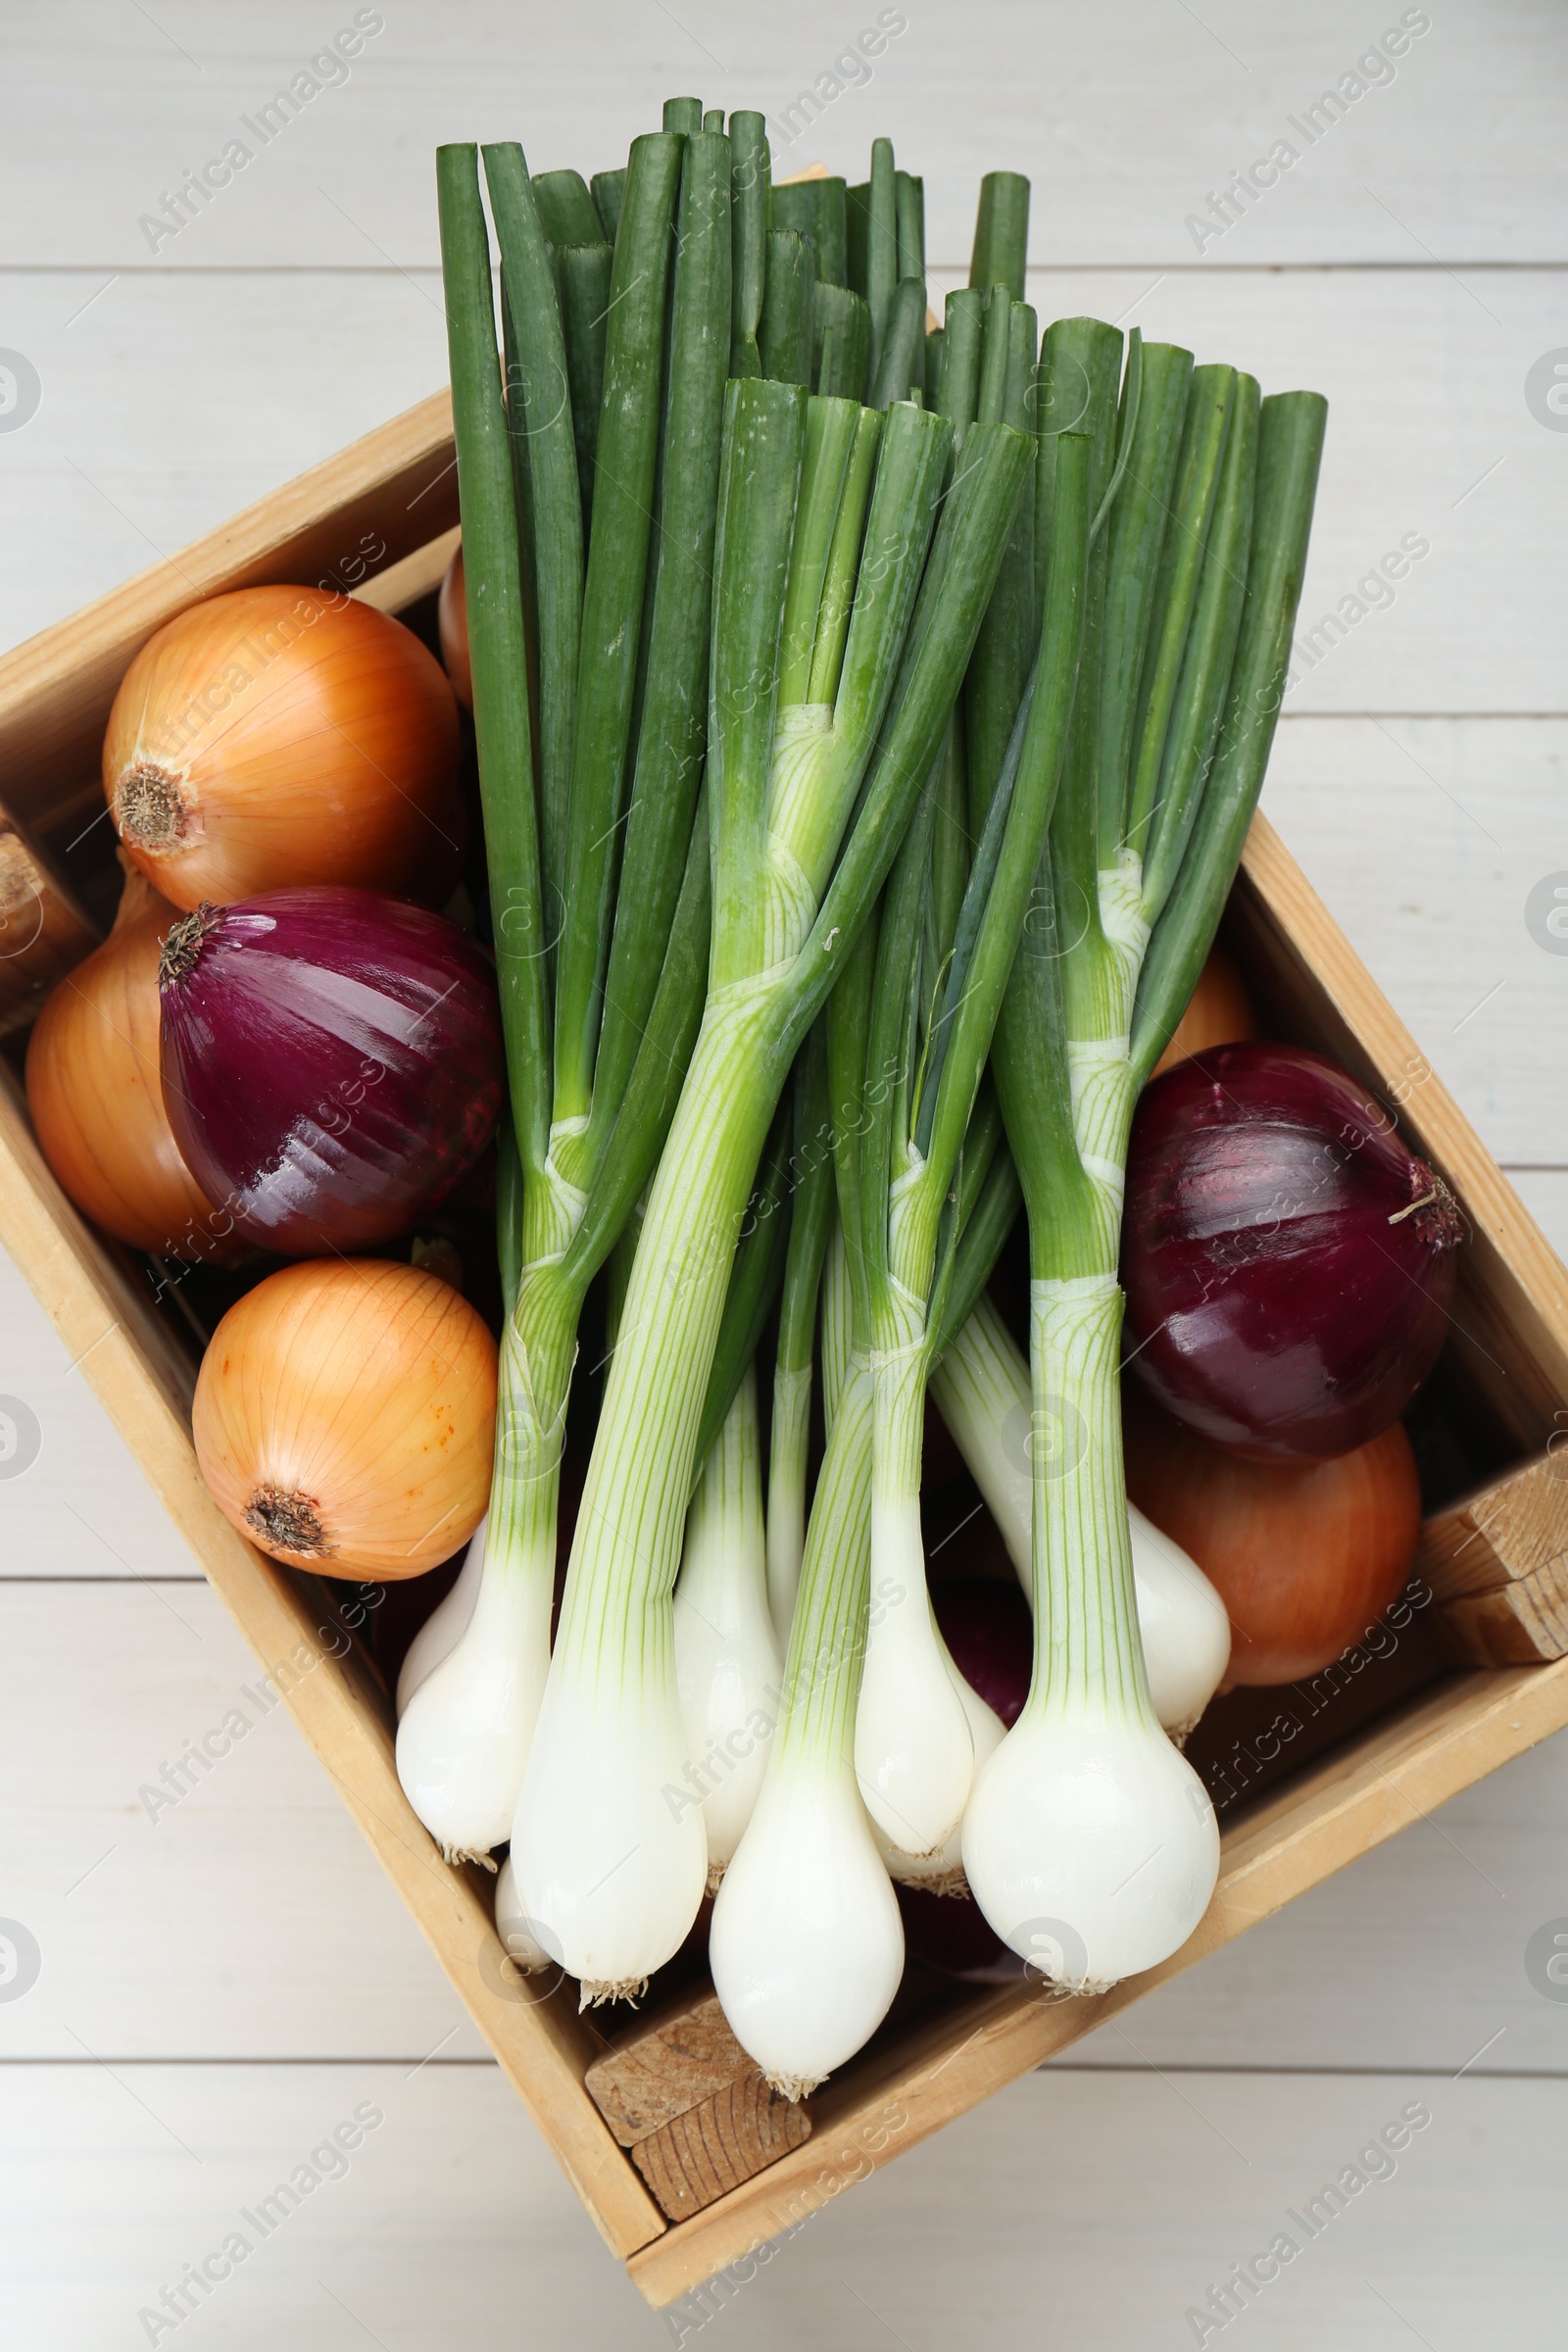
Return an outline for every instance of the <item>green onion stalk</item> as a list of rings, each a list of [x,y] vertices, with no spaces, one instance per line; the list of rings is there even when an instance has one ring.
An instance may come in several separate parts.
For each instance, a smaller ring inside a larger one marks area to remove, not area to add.
[[[777,1703],[781,1651],[769,1610],[757,1366],[758,1344],[785,1282],[786,1260],[800,1235],[802,1194],[790,1192],[792,1116],[801,1108],[799,1083],[795,1105],[781,1105],[749,1202],[731,1271],[694,1457],[701,1465],[687,1516],[674,1617],[675,1667],[688,1750],[685,1801],[702,1807],[708,1848],[710,1892],[715,1888],[750,1816],[766,1759],[766,1741]],[[798,1080],[807,1072],[808,1055],[797,1062]]]
[[[574,382],[593,382],[567,351],[553,237],[592,239],[598,215],[575,173],[552,174],[537,189],[514,143],[483,150],[502,270],[503,368],[475,148],[440,149],[438,184],[480,781],[515,1152],[514,1179],[502,1186],[500,1247],[511,1299],[502,1344],[495,1466],[479,1592],[462,1638],[414,1692],[398,1730],[398,1770],[409,1798],[449,1858],[486,1858],[508,1836],[547,1672],[563,1439],[581,1305],[658,1158],[701,1019],[710,886],[700,797],[706,737],[710,572],[730,321],[731,220],[728,138],[700,130],[636,140],[620,196],[594,450],[596,494],[585,543]],[[537,726],[530,710],[530,655],[537,682]]]
[[[772,1379],[765,1538],[765,1574],[770,1614],[781,1654],[789,1640],[805,1547],[810,1414],[819,1294],[834,1225],[835,1202],[824,1025],[816,1023],[796,1065],[793,1149],[790,1163],[792,1210]]]
[[[736,1239],[754,1173],[786,1078],[886,876],[948,722],[1023,487],[1029,444],[1004,425],[976,429],[951,481],[952,428],[910,404],[875,412],[756,375],[732,380],[727,395],[714,562],[708,765],[712,940],[703,1023],[646,1209],[576,1529],[556,1646],[514,1825],[513,1862],[526,1911],[589,2000],[631,1991],[683,1941],[708,1883],[708,1852],[701,1815],[676,1801],[688,1761],[674,1670],[671,1598],[704,1405]]]
[[[809,1516],[774,1731],[755,1809],[718,1890],[710,1930],[709,1962],[726,2018],[776,2092],[798,2101],[863,2043],[885,2016],[903,1973],[904,1939],[900,1910],[855,1778],[855,1724],[869,1620],[878,1611],[870,1592],[870,1523],[874,1411],[868,1293],[862,1256],[846,1245],[846,1230],[858,1231],[867,1007],[875,962],[875,936],[869,923],[852,951],[828,1007],[826,1041],[837,1216],[823,1283],[822,1343],[826,1444]]]
[[[874,994],[890,921],[886,904],[880,927],[868,924],[829,1004],[828,1050],[838,1218],[823,1279],[822,1345],[826,1451],[812,1504],[776,1721],[760,1796],[717,1893],[710,1938],[710,1962],[728,2021],[777,2091],[798,2100],[861,2046],[885,2015],[903,1974],[904,1931],[889,1878],[888,1848],[862,1801],[856,1767],[856,1730],[867,1645],[911,1597],[897,1574],[871,1583],[875,1409],[870,1284],[865,1250],[843,1242],[864,1224],[865,1166],[878,1090],[869,1056]],[[962,1166],[976,1217],[992,1190],[987,1168],[1001,1136],[995,1102],[984,1096],[970,1123]],[[976,1748],[1000,1740],[1003,1727],[971,1692]],[[918,815],[912,852],[907,838],[887,896],[895,901],[920,846]],[[949,1238],[963,1224],[961,1207],[949,1218]]]
[[[768,1607],[758,1383],[755,1364],[748,1367],[714,1440],[707,1450],[687,1517],[682,1559],[674,1596],[674,1652],[688,1760],[683,1800],[702,1809],[707,1842],[709,1890],[715,1890],[752,1814],[764,1770],[782,1658]]]
[[[918,1495],[925,1378],[968,1206],[983,1200],[1000,1140],[1000,1114],[980,1084],[1045,839],[1067,743],[1083,622],[1089,532],[1090,442],[1063,447],[1059,529],[1031,694],[1018,715],[975,857],[959,889],[960,830],[938,831],[950,744],[940,749],[873,919],[868,921],[829,1003],[828,1051],[842,1251],[834,1257],[832,1320],[848,1337],[825,1380],[830,1424],[790,1638],[781,1718],[756,1808],[718,1891],[709,1944],[716,1988],[737,2035],[780,2092],[798,2099],[860,2047],[886,2012],[902,1972],[903,1935],[888,1870],[943,1887],[958,1868],[955,1839],[975,1761],[1000,1741],[1003,1727],[957,1673],[938,1635],[926,1589]]]
[[[859,1235],[869,1299],[875,1438],[870,1570],[873,1586],[897,1585],[906,1598],[888,1608],[869,1640],[855,1738],[860,1794],[891,1846],[915,1859],[940,1854],[961,1819],[972,1779],[974,1746],[964,1688],[938,1636],[927,1592],[919,1505],[920,1461],[933,1306],[945,1272],[941,1243],[967,1132],[1061,778],[1080,659],[1089,542],[1090,440],[1061,437],[1056,526],[1037,665],[986,814],[956,929],[935,972],[922,973],[919,949],[937,794],[927,794],[927,827],[913,825],[884,898],[867,1037],[866,1097],[871,1115],[861,1158]],[[922,1042],[917,1007],[936,982],[941,1009]]]
[[[931,1376],[931,1394],[993,1517],[1027,1598],[1033,1600],[1032,1518],[1033,1497],[1031,1387],[1029,1365],[992,1300],[983,1293],[942,1349]],[[1198,1564],[1129,1501],[1128,1510],[1137,1617],[1152,1704],[1161,1725],[1178,1744],[1184,1743],[1226,1675],[1231,1654],[1231,1630],[1224,1601]]]
[[[1026,1709],[979,1775],[962,1826],[963,1869],[988,1920],[1012,1947],[1070,1991],[1098,1988],[1157,1964],[1190,1936],[1210,1898],[1218,1867],[1218,1832],[1206,1790],[1161,1729],[1151,1698],[1136,1611],[1120,1424],[1118,1250],[1127,1144],[1136,1097],[1178,1020],[1218,924],[1260,787],[1278,710],[1309,530],[1326,409],[1316,394],[1259,395],[1253,379],[1227,368],[1193,369],[1190,354],[1162,344],[1132,351],[1118,400],[1122,338],[1094,320],[1064,320],[1046,336],[1036,513],[1055,542],[1066,424],[1092,435],[1097,514],[1121,485],[1091,559],[1083,659],[1061,789],[995,1040],[993,1069],[1030,1222],[1034,1668]]]

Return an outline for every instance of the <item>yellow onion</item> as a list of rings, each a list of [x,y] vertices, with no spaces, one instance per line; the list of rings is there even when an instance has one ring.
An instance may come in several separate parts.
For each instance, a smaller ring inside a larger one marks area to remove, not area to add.
[[[1211,1047],[1250,1040],[1260,1035],[1256,1013],[1241,972],[1222,943],[1215,939],[1180,1022],[1151,1075],[1157,1077],[1177,1063]]]
[[[249,1250],[200,1188],[179,1152],[165,1108],[160,1076],[159,938],[177,916],[139,872],[129,868],[113,930],[100,947],[57,985],[34,1027],[26,1055],[25,1085],[33,1125],[44,1156],[63,1189],[81,1212],[121,1242],[169,1257],[229,1262]]]
[[[286,886],[338,882],[441,904],[451,892],[462,859],[463,816],[459,783],[459,719],[452,688],[435,659],[403,623],[346,597],[301,586],[271,585],[233,592],[191,607],[158,631],[132,662],[114,701],[103,749],[103,781],[117,829],[129,856],[177,908],[228,903]]]
[[[484,1515],[490,1489],[497,1384],[497,1346],[479,1314],[448,1284],[420,1268],[390,1260],[323,1259],[290,1266],[267,1278],[231,1308],[215,1331],[201,1367],[193,1406],[193,1437],[203,1478],[221,1510],[239,1532],[277,1559],[338,1575],[359,1571],[384,1581],[416,1576],[460,1550]]]
[[[460,546],[454,553],[441,584],[438,602],[438,626],[442,657],[456,695],[466,709],[472,710],[471,669],[466,612],[463,550]]]

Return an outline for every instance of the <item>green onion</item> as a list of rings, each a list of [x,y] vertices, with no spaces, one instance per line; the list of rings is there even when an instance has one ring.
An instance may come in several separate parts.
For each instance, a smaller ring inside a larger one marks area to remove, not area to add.
[[[869,1290],[876,1439],[871,1529],[873,1586],[895,1581],[910,1593],[909,1605],[889,1611],[870,1637],[857,1727],[856,1757],[861,1794],[890,1845],[913,1857],[945,1849],[963,1813],[974,1770],[968,1714],[927,1602],[919,1512],[919,1465],[932,1306],[952,1191],[1056,797],[1073,710],[1084,625],[1090,520],[1091,447],[1086,437],[1064,436],[1058,454],[1056,531],[1032,691],[1020,708],[945,960],[940,1012],[917,1059],[916,1014],[921,918],[930,889],[937,790],[927,790],[927,830],[911,827],[884,900],[864,1075],[872,1112],[861,1160],[861,1245]]]
[[[1027,445],[1004,427],[976,428],[953,490],[944,495],[953,435],[944,421],[899,405],[881,426],[873,476],[858,458],[870,439],[854,405],[810,400],[791,386],[755,378],[730,383],[714,562],[714,627],[709,755],[713,896],[709,1004],[680,1104],[651,1192],[587,1481],[548,1687],[514,1826],[514,1866],[524,1901],[593,1998],[638,1984],[681,1942],[707,1881],[701,1822],[673,1818],[661,1790],[680,1780],[682,1731],[671,1677],[669,1599],[697,1435],[738,1225],[766,1130],[794,1055],[849,956],[941,740],[1020,492]],[[794,664],[811,699],[785,703],[778,686],[781,640],[799,641],[814,600],[811,662]]]
[[[619,215],[623,199],[626,174],[624,168],[593,175],[590,185],[594,204],[600,222],[602,235],[613,246],[617,231]]]
[[[597,210],[586,184],[574,170],[560,170],[538,175],[532,183],[539,222],[548,241],[555,247],[595,243],[602,233]]]
[[[497,471],[497,427],[505,434],[485,231],[471,148],[441,151],[440,185],[479,760],[517,1159],[502,1195],[502,1231],[514,1281],[503,1342],[495,1469],[480,1590],[466,1633],[416,1692],[399,1728],[398,1769],[416,1810],[450,1856],[484,1856],[508,1836],[548,1667],[561,1450],[578,1321],[589,1285],[633,1211],[667,1131],[700,1018],[710,905],[706,845],[694,832],[705,741],[710,576],[729,318],[728,141],[701,132],[640,140],[633,151],[616,258],[627,293],[612,315],[592,547],[583,577],[576,445],[565,401],[547,406],[542,387],[565,384],[564,342],[543,230],[520,149],[487,149],[485,162],[504,265],[518,497]],[[528,729],[519,520],[529,549],[542,710],[537,796]],[[678,193],[681,242],[666,305],[664,268]],[[634,705],[637,650],[646,636],[648,666]],[[657,287],[634,283],[640,261],[658,267]]]
[[[1194,1929],[1214,1886],[1219,1841],[1206,1792],[1158,1727],[1139,1635],[1121,1445],[1117,1262],[1127,1140],[1136,1094],[1180,1013],[1227,895],[1267,758],[1305,553],[1325,411],[1314,394],[1229,400],[1224,461],[1195,591],[1189,563],[1164,559],[1167,502],[1145,491],[1179,472],[1178,504],[1197,528],[1213,469],[1217,383],[1202,383],[1192,435],[1175,412],[1187,355],[1156,348],[1125,384],[1119,425],[1112,426],[1111,331],[1083,320],[1047,335],[1045,413],[1093,422],[1100,475],[1124,498],[1091,564],[1089,627],[1071,748],[1040,884],[997,1031],[995,1072],[1031,1224],[1034,1682],[1023,1715],[980,1775],[963,1823],[962,1856],[972,1890],[999,1934],[1071,1990],[1102,1986],[1163,1960]],[[1164,721],[1160,798],[1147,805],[1154,749],[1132,751],[1141,706],[1146,729]],[[1062,481],[1060,440],[1041,466],[1042,509],[1055,521]],[[1192,611],[1173,696],[1174,612],[1186,601]]]
[[[555,262],[579,477],[581,511],[585,531],[591,519],[594,469],[600,414],[603,402],[604,369],[613,253],[611,242],[557,247]]]
[[[811,240],[801,232],[771,228],[768,235],[766,279],[759,341],[761,373],[770,378],[810,388],[812,377],[814,261]]]
[[[995,285],[1004,285],[1012,302],[1024,301],[1030,192],[1030,183],[1024,175],[1008,172],[988,172],[982,181],[969,274],[969,286],[986,294]]]
[[[673,1805],[699,1808],[706,1835],[709,1889],[714,1892],[750,1820],[768,1758],[768,1740],[778,1697],[780,1653],[767,1607],[757,1372],[748,1366],[707,1454],[689,1511],[673,1614],[675,1665],[688,1760]]]
[[[763,304],[769,207],[770,169],[764,118],[759,113],[744,110],[730,116],[733,205],[733,310],[729,374],[738,378],[761,373],[758,338]]]
[[[792,229],[811,238],[817,281],[843,288],[848,286],[847,265],[846,189],[843,178],[825,177],[772,185],[769,218],[772,230]]]
[[[813,289],[812,361],[812,387],[822,395],[863,401],[869,388],[870,345],[870,311],[863,298],[847,289],[818,279]]]

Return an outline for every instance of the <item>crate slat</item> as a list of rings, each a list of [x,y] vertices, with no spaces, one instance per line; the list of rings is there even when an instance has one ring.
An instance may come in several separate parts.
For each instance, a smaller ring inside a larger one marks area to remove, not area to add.
[[[1568,1455],[1555,1446],[1426,1520],[1415,1563],[1439,1599],[1443,1627],[1456,1653],[1481,1665],[1495,1666],[1561,1658],[1568,1650]]]

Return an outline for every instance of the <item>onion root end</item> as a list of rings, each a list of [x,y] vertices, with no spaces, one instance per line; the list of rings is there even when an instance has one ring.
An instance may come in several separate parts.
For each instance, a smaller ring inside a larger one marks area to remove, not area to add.
[[[264,1484],[254,1491],[244,1509],[244,1519],[270,1548],[314,1559],[329,1557],[334,1547],[328,1544],[318,1506],[298,1490]]]

